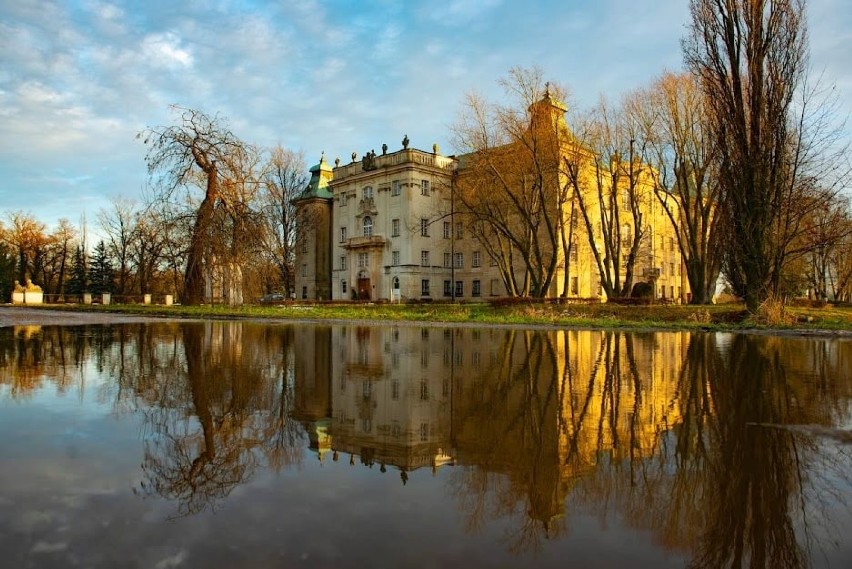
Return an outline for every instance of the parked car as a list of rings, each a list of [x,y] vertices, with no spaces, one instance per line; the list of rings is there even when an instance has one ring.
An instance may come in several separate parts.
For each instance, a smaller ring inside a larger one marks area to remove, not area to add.
[[[285,295],[278,293],[272,293],[263,296],[260,300],[260,304],[271,304],[280,303],[285,300]]]

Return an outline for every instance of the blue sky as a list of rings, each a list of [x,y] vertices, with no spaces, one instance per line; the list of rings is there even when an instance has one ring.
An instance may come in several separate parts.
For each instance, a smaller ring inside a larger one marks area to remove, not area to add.
[[[450,0],[438,3],[396,0],[347,2],[231,0],[100,1],[0,0],[0,212],[27,210],[52,227],[61,216],[77,224],[84,212],[91,224],[113,196],[140,199],[146,180],[143,145],[134,136],[148,125],[171,124],[170,103],[228,116],[233,132],[246,141],[265,146],[280,145],[304,152],[310,166],[324,149],[329,159],[380,148],[385,141],[393,151],[407,133],[414,147],[428,149],[437,142],[445,154],[453,153],[449,131],[467,92],[476,91],[495,101],[503,96],[497,82],[511,66],[540,66],[548,78],[570,88],[573,104],[586,108],[603,96],[616,99],[667,69],[681,69],[680,41],[688,21],[688,0],[568,0],[525,2],[517,0]],[[842,113],[852,114],[852,3],[847,0],[809,0],[812,64],[839,90]]]

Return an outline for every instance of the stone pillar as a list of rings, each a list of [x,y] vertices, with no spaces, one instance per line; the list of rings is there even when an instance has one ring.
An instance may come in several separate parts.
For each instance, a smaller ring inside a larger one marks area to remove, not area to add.
[[[167,294],[166,296],[165,294],[164,304],[167,306],[171,306],[173,303],[173,295]]]
[[[91,293],[83,293],[82,295],[83,303],[86,304],[92,304],[92,297]]]
[[[152,304],[151,303],[151,294],[144,294],[143,299],[143,304],[148,305]]]
[[[111,301],[111,293],[102,293],[102,298],[101,300],[103,305],[109,305]]]

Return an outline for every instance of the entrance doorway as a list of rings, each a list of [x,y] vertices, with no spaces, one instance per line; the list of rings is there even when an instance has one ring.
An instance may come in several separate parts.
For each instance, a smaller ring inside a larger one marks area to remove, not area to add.
[[[360,272],[357,282],[357,291],[359,300],[371,300],[371,283],[369,278],[365,272]]]

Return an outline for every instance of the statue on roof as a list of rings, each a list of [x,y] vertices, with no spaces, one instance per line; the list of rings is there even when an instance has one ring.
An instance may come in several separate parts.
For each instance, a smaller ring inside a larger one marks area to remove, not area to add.
[[[406,133],[402,141],[403,149],[407,149],[409,145],[409,141],[410,142],[408,137]]]

